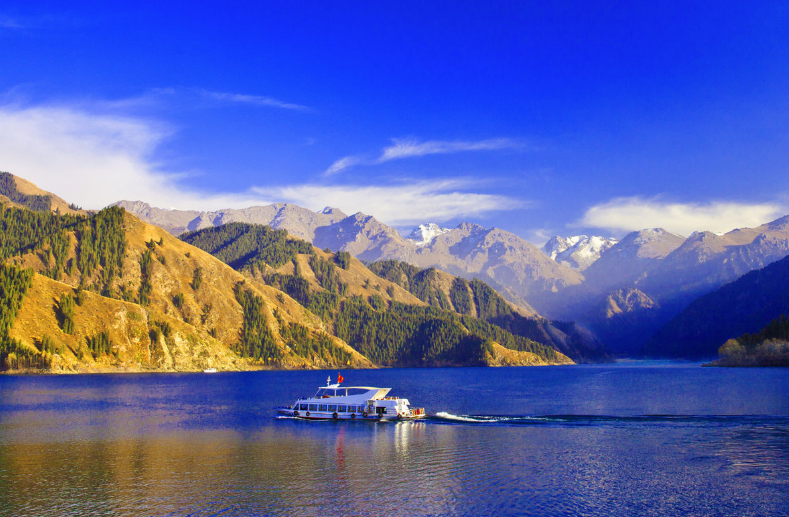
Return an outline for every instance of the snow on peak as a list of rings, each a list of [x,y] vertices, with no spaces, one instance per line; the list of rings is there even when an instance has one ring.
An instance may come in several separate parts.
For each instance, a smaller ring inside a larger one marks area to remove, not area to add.
[[[428,245],[438,236],[451,231],[451,229],[443,228],[434,223],[428,223],[417,226],[406,239],[414,242],[415,246],[422,247]]]
[[[596,236],[589,237],[585,235],[569,237],[553,236],[543,247],[541,250],[557,262],[578,270],[584,270],[600,257],[601,254],[619,242],[615,239]]]

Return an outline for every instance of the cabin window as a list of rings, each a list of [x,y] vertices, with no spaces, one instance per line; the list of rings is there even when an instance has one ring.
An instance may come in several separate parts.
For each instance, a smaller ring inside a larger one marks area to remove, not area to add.
[[[308,405],[306,404],[301,404],[300,403],[299,408],[302,411],[306,411],[308,409]]]
[[[327,405],[323,404],[319,405],[319,411],[327,411]]]
[[[328,407],[328,411],[333,412],[337,411],[337,406],[335,405],[329,405]]]
[[[309,404],[309,410],[312,411],[317,411],[317,404]]]
[[[338,412],[346,412],[347,408],[347,407],[343,405],[339,405],[341,406],[338,406]]]

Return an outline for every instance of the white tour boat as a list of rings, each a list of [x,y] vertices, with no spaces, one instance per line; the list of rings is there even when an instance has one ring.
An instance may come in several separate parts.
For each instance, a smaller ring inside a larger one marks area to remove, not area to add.
[[[310,398],[299,398],[292,406],[275,408],[279,414],[307,419],[362,420],[399,420],[424,418],[426,414],[424,408],[411,408],[407,399],[386,396],[392,388],[384,388],[353,386],[341,387],[343,377],[339,375],[337,384],[331,384],[331,377],[327,381],[327,386],[319,388],[316,394]]]

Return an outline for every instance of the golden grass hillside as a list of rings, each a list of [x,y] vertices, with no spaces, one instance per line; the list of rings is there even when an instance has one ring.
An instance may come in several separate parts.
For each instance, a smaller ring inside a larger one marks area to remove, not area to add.
[[[258,367],[310,368],[340,366],[337,361],[325,356],[299,356],[291,349],[280,334],[280,324],[297,323],[306,327],[312,335],[327,335],[333,346],[351,356],[342,367],[373,367],[372,363],[339,339],[330,335],[324,323],[284,293],[243,275],[201,250],[179,240],[162,229],[145,223],[127,213],[123,220],[127,244],[121,276],[113,281],[115,293],[138,293],[142,280],[141,256],[149,250],[153,256],[150,278],[152,289],[149,302],[144,306],[88,292],[85,303],[75,308],[75,332],[67,335],[59,328],[56,307],[62,295],[74,293],[81,281],[85,286],[101,274],[100,270],[84,280],[76,270],[71,276],[64,272],[58,282],[37,274],[10,335],[30,347],[39,347],[43,336],[47,335],[61,351],[53,361],[53,368],[73,371],[142,370],[197,371],[209,367],[234,370]],[[266,358],[255,361],[240,358],[234,351],[243,325],[243,310],[233,293],[238,285],[263,299],[266,323],[282,353],[282,358],[274,365]],[[111,354],[94,359],[87,350],[86,339],[106,331],[113,343]],[[48,267],[44,253],[29,253],[14,262],[42,273]],[[76,257],[76,239],[72,239],[71,257]],[[201,280],[195,289],[195,273],[199,269]],[[157,328],[167,328],[167,333],[156,332]]]

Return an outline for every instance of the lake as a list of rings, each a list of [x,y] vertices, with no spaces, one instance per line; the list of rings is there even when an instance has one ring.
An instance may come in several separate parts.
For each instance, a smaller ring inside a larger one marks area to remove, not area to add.
[[[39,376],[0,376],[0,516],[147,515],[158,516],[333,515],[690,515],[773,516],[789,514],[789,369],[719,369],[690,364],[634,362],[617,364],[550,367],[345,370],[345,385],[380,385],[426,409],[431,418],[418,422],[319,422],[277,417],[273,406],[291,404],[297,396],[311,396],[335,371],[291,371],[238,373]]]

